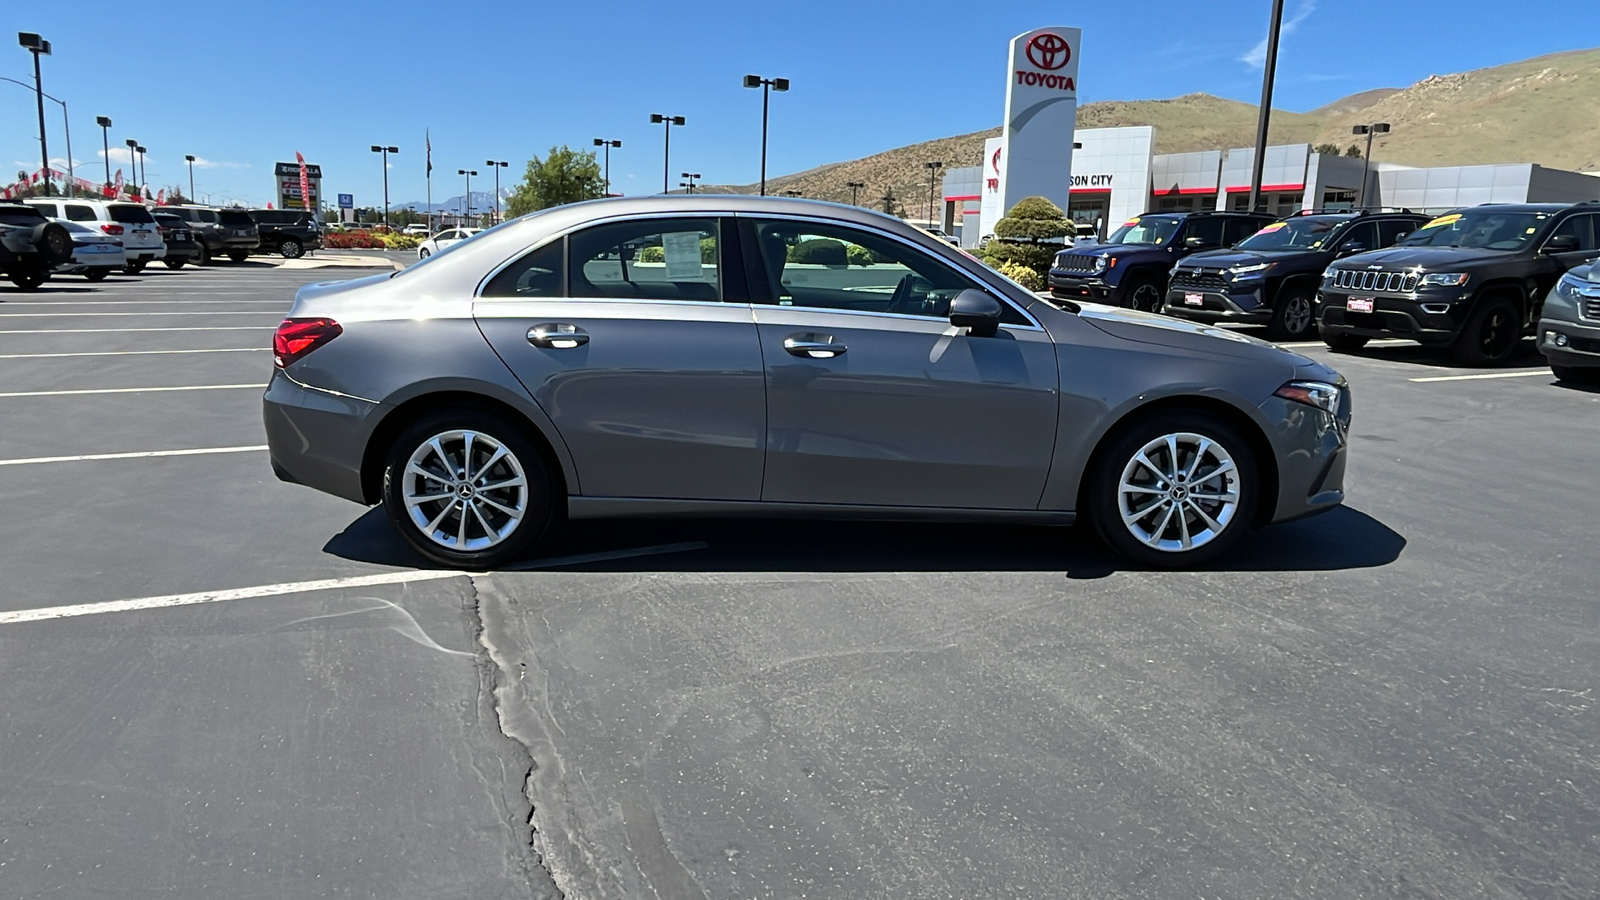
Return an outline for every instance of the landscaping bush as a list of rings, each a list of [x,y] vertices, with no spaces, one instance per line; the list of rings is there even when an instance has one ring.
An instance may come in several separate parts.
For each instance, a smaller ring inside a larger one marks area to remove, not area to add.
[[[356,231],[338,231],[325,234],[323,243],[326,249],[381,249],[385,247],[381,237],[368,232]]]
[[[1043,290],[1055,253],[1065,247],[1064,236],[1075,232],[1075,227],[1068,221],[1059,206],[1042,197],[1027,197],[1015,204],[1007,215],[995,224],[995,236],[984,249],[984,261],[1033,290]],[[1035,279],[1026,281],[1008,271],[1007,267],[1029,270]]]
[[[638,250],[635,257],[635,261],[641,263],[665,263],[665,255],[664,248],[660,246],[646,246]]]
[[[852,244],[846,248],[846,255],[848,264],[865,267],[873,264],[878,261],[873,252],[864,247]]]
[[[799,242],[791,248],[788,255],[788,260],[795,263],[844,267],[848,264],[848,252],[845,244],[841,241],[824,238],[815,238]]]
[[[999,266],[998,271],[1027,289],[1034,292],[1041,292],[1045,290],[1047,282],[1046,278],[1029,266],[1013,263],[1006,263]]]
[[[376,235],[385,248],[392,250],[409,250],[418,248],[421,243],[421,239],[414,235],[409,235],[396,232],[387,232]]]

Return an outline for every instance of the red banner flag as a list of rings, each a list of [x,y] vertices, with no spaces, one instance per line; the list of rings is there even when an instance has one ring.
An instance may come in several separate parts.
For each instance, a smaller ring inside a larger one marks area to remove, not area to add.
[[[296,158],[299,165],[299,173],[302,208],[312,215],[316,212],[311,205],[311,198],[309,188],[309,180],[307,168],[301,153],[296,151]]]

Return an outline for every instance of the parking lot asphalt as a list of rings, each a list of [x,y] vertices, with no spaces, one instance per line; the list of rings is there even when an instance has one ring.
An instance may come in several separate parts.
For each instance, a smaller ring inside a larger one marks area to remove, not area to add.
[[[366,273],[285,270],[256,262],[106,280],[56,279],[32,294],[0,289],[0,491],[8,501],[0,545],[0,893],[21,896],[192,896],[579,897],[1592,897],[1600,894],[1600,774],[1594,688],[1600,672],[1600,607],[1588,532],[1600,517],[1600,493],[1590,489],[1600,393],[1557,385],[1535,354],[1497,370],[1465,370],[1400,341],[1348,355],[1297,346],[1350,378],[1356,406],[1346,508],[1257,532],[1234,555],[1195,573],[1129,569],[1079,529],[816,523],[578,523],[524,568],[473,576],[427,571],[375,512],[274,479],[262,448],[259,394],[270,370],[269,338],[298,284]]]

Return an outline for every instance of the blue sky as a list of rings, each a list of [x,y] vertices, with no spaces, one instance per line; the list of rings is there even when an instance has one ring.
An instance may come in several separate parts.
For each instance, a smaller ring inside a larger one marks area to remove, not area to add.
[[[562,143],[591,149],[595,136],[625,141],[612,155],[613,188],[631,194],[660,190],[662,129],[647,122],[652,111],[687,116],[687,127],[672,130],[672,173],[699,171],[707,182],[748,183],[759,176],[760,94],[739,86],[746,72],[793,79],[792,92],[773,95],[769,174],[788,173],[909,143],[997,126],[1004,97],[1006,42],[1017,33],[1051,23],[1083,28],[1079,101],[1162,98],[1200,91],[1252,102],[1260,95],[1260,50],[1271,0],[1146,0],[1142,3],[942,2],[675,3],[545,2],[354,3],[86,2],[7,0],[0,12],[0,75],[31,83],[31,59],[11,35],[39,31],[55,46],[44,62],[45,90],[68,101],[79,173],[103,171],[97,115],[112,116],[113,169],[127,137],[143,143],[151,185],[188,183],[182,155],[197,155],[196,188],[216,202],[264,203],[272,194],[271,164],[299,152],[323,166],[325,193],[354,192],[358,205],[381,203],[382,171],[374,142],[402,147],[391,160],[390,197],[395,203],[424,198],[423,130],[432,129],[435,200],[462,192],[458,170],[505,158],[513,178],[530,156]],[[1302,112],[1357,91],[1582,47],[1599,32],[1595,0],[1555,0],[1511,8],[1488,0],[1288,0],[1275,106]],[[36,112],[31,91],[0,81],[0,166],[37,168]],[[51,157],[65,159],[60,107],[46,102]]]

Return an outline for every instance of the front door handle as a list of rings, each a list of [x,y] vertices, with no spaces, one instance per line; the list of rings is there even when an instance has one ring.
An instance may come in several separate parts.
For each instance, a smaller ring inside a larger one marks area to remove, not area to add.
[[[785,339],[783,343],[784,348],[789,354],[800,357],[816,359],[825,359],[837,357],[844,354],[848,349],[846,345],[828,340],[820,340],[810,339],[811,336],[799,337],[792,336]]]
[[[560,323],[545,323],[530,328],[527,334],[528,341],[535,346],[554,349],[571,349],[587,344],[590,336],[575,325]]]

